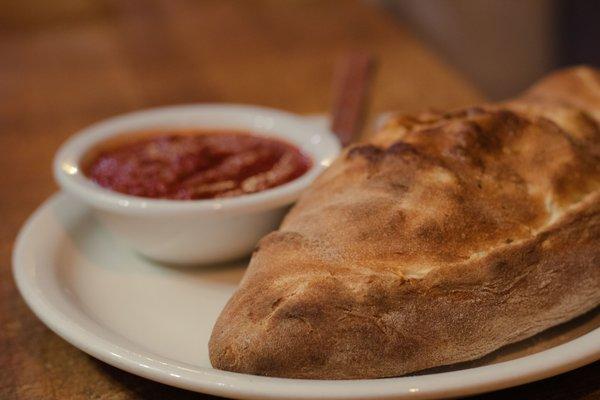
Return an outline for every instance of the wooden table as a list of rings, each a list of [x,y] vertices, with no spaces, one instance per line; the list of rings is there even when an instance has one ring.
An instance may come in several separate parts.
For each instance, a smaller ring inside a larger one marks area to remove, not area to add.
[[[261,104],[303,113],[325,112],[329,106],[332,68],[336,57],[348,49],[361,48],[374,52],[380,59],[379,74],[374,87],[371,115],[386,110],[412,111],[429,106],[443,108],[465,105],[481,99],[476,90],[464,82],[458,74],[445,65],[370,2],[270,1],[107,1],[36,0],[4,3],[0,19],[0,193],[0,399],[160,399],[209,398],[204,396],[164,386],[115,369],[84,354],[52,333],[28,310],[16,290],[10,269],[10,256],[16,232],[30,213],[56,189],[50,173],[51,159],[59,144],[75,131],[95,121],[119,113],[157,105],[194,102],[235,102]],[[600,397],[600,368],[598,363],[552,379],[485,396],[481,398],[550,398],[591,399]]]

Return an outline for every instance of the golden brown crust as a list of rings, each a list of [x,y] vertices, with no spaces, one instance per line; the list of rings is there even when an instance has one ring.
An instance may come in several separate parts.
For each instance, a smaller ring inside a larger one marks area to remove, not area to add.
[[[588,311],[600,302],[600,73],[585,67],[556,73],[535,86],[520,99],[497,105],[488,105],[447,113],[432,113],[392,119],[370,143],[355,145],[348,150],[313,184],[285,219],[280,229],[261,240],[238,291],[228,303],[215,326],[209,346],[213,367],[232,371],[273,376],[336,379],[396,376],[432,367],[478,358],[500,347],[525,338]]]

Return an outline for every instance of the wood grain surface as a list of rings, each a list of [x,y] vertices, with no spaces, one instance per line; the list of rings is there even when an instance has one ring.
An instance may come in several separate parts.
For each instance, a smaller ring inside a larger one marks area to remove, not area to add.
[[[59,145],[73,132],[105,117],[145,107],[188,102],[235,102],[259,104],[304,113],[326,112],[330,101],[331,74],[336,58],[348,50],[365,48],[378,56],[378,75],[373,88],[371,115],[388,110],[414,111],[426,107],[445,108],[465,105],[481,99],[478,92],[419,43],[371,2],[343,1],[245,1],[125,0],[0,1],[0,270],[0,399],[194,399],[210,397],[164,386],[124,372],[93,359],[53,334],[30,312],[17,292],[10,270],[10,257],[16,233],[29,214],[56,189],[50,173],[51,158]],[[486,399],[591,399],[600,398],[599,363],[537,383],[481,396]]]

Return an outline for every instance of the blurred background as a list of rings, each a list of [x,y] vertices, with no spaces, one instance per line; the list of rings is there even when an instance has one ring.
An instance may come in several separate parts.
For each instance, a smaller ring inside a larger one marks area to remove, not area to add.
[[[600,34],[600,3],[596,1],[576,0],[432,0],[428,1],[410,0],[383,0],[379,3],[386,7],[401,21],[412,28],[413,32],[472,80],[491,99],[508,97],[527,87],[531,82],[551,70],[563,66],[583,63],[595,65],[600,64],[600,50],[597,45]]]
[[[566,65],[584,63],[600,64],[600,53],[596,44],[600,36],[600,25],[596,22],[600,14],[600,2],[582,0],[363,0],[368,6],[379,9],[429,47],[435,54],[462,74],[488,98],[495,99],[511,96],[551,69]],[[260,1],[177,1],[141,0],[136,1],[100,0],[1,0],[0,31],[5,46],[7,38],[16,35],[38,35],[41,31],[58,35],[86,26],[116,26],[120,21],[127,21],[125,29],[135,33],[147,30],[143,25],[148,23],[153,24],[151,31],[144,33],[146,42],[135,43],[137,50],[172,59],[153,62],[189,62],[194,56],[179,57],[172,52],[186,52],[186,45],[162,54],[173,30],[186,29],[187,40],[208,46],[221,42],[224,54],[235,52],[251,52],[253,47],[260,47],[265,38],[245,36],[244,26],[255,23],[276,24],[278,19],[265,18],[256,7],[272,6],[290,30],[310,38],[318,24],[339,25],[340,21],[300,12],[293,18],[294,8],[320,3],[314,0]],[[364,24],[356,24],[356,31],[351,35],[368,37],[373,33],[365,32],[365,28],[378,29]],[[99,34],[86,31],[89,51],[94,51]],[[329,1],[327,7],[342,8],[353,7],[348,0]],[[278,49],[280,56],[284,54],[286,34],[282,34]],[[237,67],[260,69],[259,62],[255,65],[237,65]],[[229,61],[226,56],[222,59],[205,61],[215,63]],[[353,18],[346,13],[340,12],[340,18]],[[289,46],[300,45],[292,39],[288,40]],[[193,29],[192,24],[212,26]],[[41,64],[53,61],[40,59]],[[4,57],[3,64],[12,62]],[[114,34],[128,35],[117,30]],[[317,73],[304,71],[293,71],[299,73]],[[318,48],[313,56],[318,57]],[[238,8],[235,12],[227,9]]]

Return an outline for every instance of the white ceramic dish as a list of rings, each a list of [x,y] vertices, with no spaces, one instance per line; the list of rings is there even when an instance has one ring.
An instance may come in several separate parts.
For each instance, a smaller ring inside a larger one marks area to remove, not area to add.
[[[90,206],[102,224],[140,253],[152,259],[178,264],[202,264],[233,260],[250,254],[260,238],[277,227],[289,206],[297,199],[300,194],[335,157],[341,151],[338,139],[322,124],[314,124],[305,118],[285,112],[261,107],[223,104],[205,104],[163,107],[118,116],[93,125],[72,136],[58,151],[54,161],[54,173],[60,187]],[[85,177],[80,168],[81,159],[90,149],[109,138],[146,130],[174,129],[236,129],[284,139],[294,144],[312,158],[312,167],[302,176],[286,184],[258,193],[223,199],[182,201],[150,199],[125,195],[102,188]]]
[[[209,363],[207,345],[212,326],[222,307],[233,292],[244,271],[245,263],[197,269],[167,268],[137,256],[97,224],[88,208],[64,194],[58,194],[48,201],[32,216],[19,234],[13,256],[13,268],[18,287],[31,308],[51,329],[77,347],[97,358],[122,369],[147,378],[182,388],[222,396],[249,399],[287,398],[292,399],[379,399],[392,398],[419,399],[463,396],[512,386],[540,379],[576,368],[600,358],[600,318],[578,320],[496,353],[474,364],[457,366],[450,372],[427,373],[423,375],[373,380],[329,381],[282,379],[246,375],[214,370]]]

